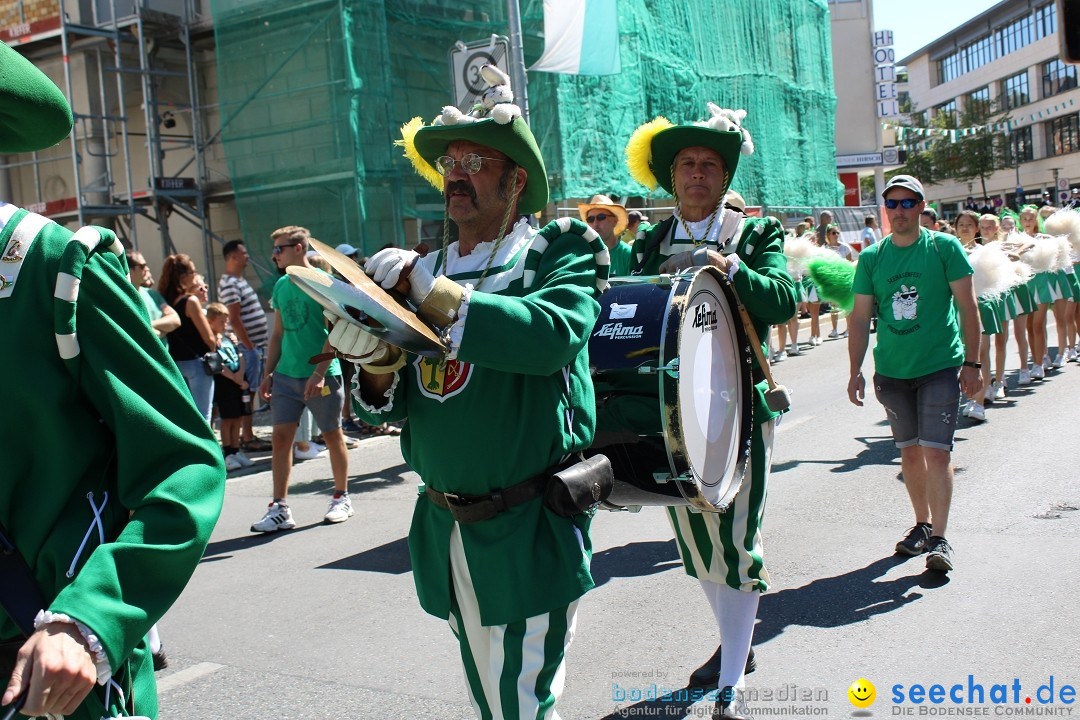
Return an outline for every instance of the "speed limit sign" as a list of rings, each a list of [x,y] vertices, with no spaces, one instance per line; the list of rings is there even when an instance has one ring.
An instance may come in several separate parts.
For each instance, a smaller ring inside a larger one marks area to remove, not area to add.
[[[495,65],[505,73],[510,74],[508,55],[509,45],[507,38],[493,35],[490,39],[468,43],[457,42],[450,50],[450,62],[451,78],[454,89],[455,105],[464,112],[468,112],[479,99],[487,85],[480,75],[480,69],[487,64]]]

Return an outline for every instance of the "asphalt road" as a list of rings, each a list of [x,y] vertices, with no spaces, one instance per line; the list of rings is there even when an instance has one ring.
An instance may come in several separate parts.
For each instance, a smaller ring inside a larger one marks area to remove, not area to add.
[[[993,404],[983,425],[961,419],[956,444],[956,478],[949,537],[956,551],[956,570],[947,576],[925,571],[922,559],[896,559],[892,547],[913,522],[883,410],[872,398],[862,409],[848,403],[846,341],[831,341],[774,367],[780,382],[793,389],[793,408],[777,429],[765,540],[773,587],[761,599],[755,642],[759,670],[747,678],[748,708],[755,718],[882,716],[983,712],[994,716],[1035,711],[1072,712],[1067,686],[1080,687],[1080,624],[1075,622],[1079,593],[1080,484],[1077,471],[1080,367],[1072,364],[1027,389],[1018,389],[1010,372],[1008,400]],[[268,459],[229,481],[223,513],[204,560],[186,591],[161,624],[171,666],[159,675],[162,720],[298,718],[432,718],[454,720],[472,717],[453,637],[445,623],[422,613],[415,598],[405,539],[418,478],[404,465],[396,438],[367,438],[350,455],[350,488],[358,514],[342,526],[320,525],[331,483],[326,457],[296,465],[290,497],[299,528],[276,536],[253,536],[247,527],[262,514],[271,492]],[[582,601],[575,640],[568,654],[568,681],[558,709],[563,720],[632,717],[708,717],[712,703],[648,696],[684,687],[689,672],[713,652],[719,637],[698,583],[682,573],[669,526],[658,507],[636,513],[602,513],[594,524],[596,588]],[[867,710],[856,710],[847,697],[848,686],[861,677],[876,685],[877,699]],[[943,685],[944,702],[911,702],[912,685]],[[1008,703],[995,705],[996,685],[1004,685]],[[1054,704],[1044,705],[1048,689],[1052,677]],[[484,427],[462,427],[455,432],[484,432]]]

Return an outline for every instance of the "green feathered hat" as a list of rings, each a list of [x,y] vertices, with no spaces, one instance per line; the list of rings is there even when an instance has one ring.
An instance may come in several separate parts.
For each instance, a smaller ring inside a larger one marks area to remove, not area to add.
[[[73,123],[72,113],[65,97],[52,81],[29,61],[4,43],[0,42],[0,154],[28,152],[45,149],[61,141],[70,133]]]
[[[536,213],[548,204],[549,189],[545,164],[533,134],[521,116],[520,108],[514,105],[508,77],[494,66],[488,65],[481,69],[481,75],[490,86],[469,113],[463,113],[455,106],[446,106],[432,124],[426,126],[418,116],[401,127],[402,140],[395,142],[402,147],[417,173],[439,190],[443,190],[443,178],[434,166],[437,158],[446,154],[447,148],[453,141],[464,140],[500,151],[527,171],[526,187],[519,197],[518,210],[522,213]]]
[[[631,176],[651,190],[655,190],[658,185],[672,195],[671,169],[677,154],[684,148],[700,146],[712,149],[720,155],[724,162],[726,173],[723,191],[727,192],[741,156],[750,155],[754,150],[751,134],[741,125],[747,111],[724,109],[710,102],[707,107],[711,115],[709,119],[686,125],[675,125],[662,116],[640,126],[633,134],[626,148],[627,163]]]

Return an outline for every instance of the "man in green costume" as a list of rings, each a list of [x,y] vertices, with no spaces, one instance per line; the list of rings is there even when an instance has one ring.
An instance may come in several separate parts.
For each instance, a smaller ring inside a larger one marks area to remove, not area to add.
[[[489,118],[441,116],[443,122],[424,127],[418,118],[403,128],[405,150],[418,171],[444,191],[448,216],[458,225],[458,240],[424,257],[397,248],[380,251],[364,267],[382,287],[403,289],[420,315],[440,330],[450,351],[443,360],[408,355],[346,322],[337,320],[329,340],[342,354],[360,360],[353,395],[357,415],[371,424],[407,419],[401,439],[403,455],[426,484],[417,499],[408,543],[421,607],[448,622],[458,639],[470,696],[479,719],[558,718],[554,708],[565,678],[565,652],[572,639],[580,596],[592,588],[590,514],[559,516],[540,497],[548,470],[590,446],[594,430],[595,401],[588,368],[587,343],[599,313],[598,298],[608,276],[608,253],[596,231],[566,217],[537,231],[526,216],[542,209],[549,199],[545,167],[531,131],[508,103],[496,105]]]
[[[156,689],[145,634],[178,597],[201,557],[222,505],[225,471],[212,431],[193,404],[180,374],[152,330],[144,303],[128,279],[124,248],[108,229],[85,227],[73,233],[43,217],[0,201],[0,337],[0,365],[15,379],[5,387],[5,412],[0,413],[0,438],[22,438],[27,427],[48,428],[49,444],[8,443],[0,486],[0,533],[4,534],[5,563],[0,574],[0,667],[3,707],[25,694],[24,714],[84,718],[157,715]],[[41,150],[62,141],[70,131],[73,119],[65,98],[44,74],[6,45],[0,44],[0,154]]]
[[[709,103],[710,119],[690,125],[674,125],[662,117],[640,126],[627,145],[628,168],[634,178],[653,190],[659,185],[675,196],[675,216],[639,234],[634,246],[635,274],[654,275],[713,265],[726,275],[747,309],[759,337],[765,337],[770,325],[786,322],[796,311],[796,292],[782,251],[783,229],[774,218],[748,218],[723,203],[741,155],[754,152],[750,133],[741,124],[746,112],[723,109]],[[722,642],[713,657],[692,674],[690,684],[719,690],[713,718],[742,718],[734,691],[742,686],[744,671],[752,671],[751,641],[760,594],[768,588],[769,577],[764,564],[761,530],[764,514],[776,414],[764,401],[765,382],[755,360],[752,435],[750,457],[743,484],[730,507],[724,513],[701,513],[684,506],[666,508],[686,572],[699,580],[716,618]]]

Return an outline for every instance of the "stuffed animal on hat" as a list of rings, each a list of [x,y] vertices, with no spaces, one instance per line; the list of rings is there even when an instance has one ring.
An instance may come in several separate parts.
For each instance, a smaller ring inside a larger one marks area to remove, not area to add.
[[[496,66],[488,64],[479,69],[481,76],[489,86],[483,93],[480,99],[467,114],[461,112],[456,106],[445,106],[439,116],[433,121],[432,125],[455,125],[475,122],[490,118],[500,125],[510,124],[515,118],[521,116],[521,110],[513,101],[514,97],[509,77]]]
[[[726,132],[737,131],[742,134],[743,142],[739,152],[743,155],[751,155],[754,151],[754,147],[750,133],[741,124],[747,113],[744,109],[734,110],[720,107],[711,101],[706,104],[711,116],[708,120],[695,123],[700,126]]]

